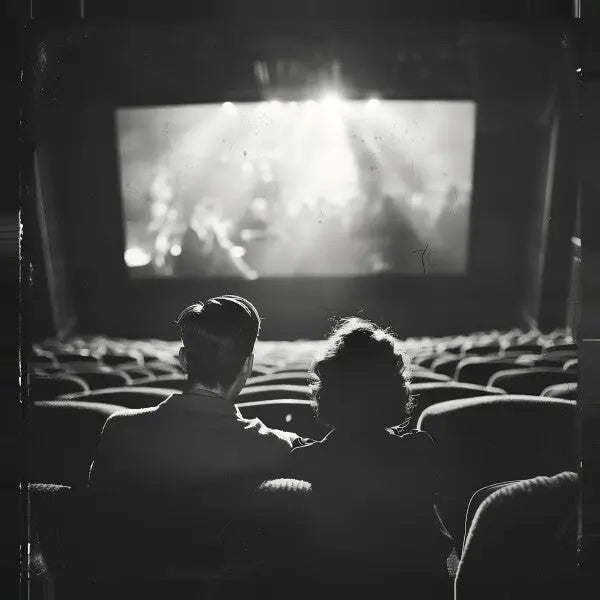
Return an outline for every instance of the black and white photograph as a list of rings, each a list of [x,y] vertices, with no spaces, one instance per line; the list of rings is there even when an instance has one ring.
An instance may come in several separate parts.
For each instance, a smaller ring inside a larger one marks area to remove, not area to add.
[[[590,237],[600,221],[600,179],[589,149],[600,137],[600,77],[589,61],[600,53],[580,2],[507,2],[505,8],[458,10],[459,2],[426,2],[426,15],[409,2],[200,1],[186,17],[179,2],[103,12],[97,0],[79,0],[53,13],[52,2],[28,2],[19,22],[19,412],[23,416],[19,497],[21,532],[16,598],[24,600],[322,600],[334,598],[396,600],[557,600],[582,597],[600,540],[600,489],[590,483],[600,467],[592,452],[600,450],[600,318],[593,273],[599,246]]]

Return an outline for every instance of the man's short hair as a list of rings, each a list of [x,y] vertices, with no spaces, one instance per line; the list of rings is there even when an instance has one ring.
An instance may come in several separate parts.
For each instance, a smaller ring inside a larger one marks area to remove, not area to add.
[[[176,321],[187,356],[187,369],[190,380],[209,386],[220,385],[229,386],[239,374],[246,359],[252,352],[260,329],[260,317],[255,307],[246,299],[232,295],[224,295],[190,305],[181,312]]]

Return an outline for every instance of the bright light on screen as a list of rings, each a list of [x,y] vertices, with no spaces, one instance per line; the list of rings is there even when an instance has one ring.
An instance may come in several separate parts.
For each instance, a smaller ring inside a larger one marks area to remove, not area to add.
[[[258,103],[232,103],[118,109],[117,121],[122,193],[126,228],[125,263],[142,275],[200,277],[229,276],[250,278],[303,275],[328,276],[377,274],[462,273],[466,271],[475,125],[475,103],[464,101],[393,101],[374,98],[348,101],[333,92],[316,99],[297,103],[274,99]]]

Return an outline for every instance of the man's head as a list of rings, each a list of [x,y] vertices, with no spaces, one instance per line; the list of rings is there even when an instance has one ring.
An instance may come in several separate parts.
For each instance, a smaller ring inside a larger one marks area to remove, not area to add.
[[[253,351],[260,327],[260,318],[256,309],[250,302],[238,296],[224,295],[193,304],[184,309],[176,321],[183,344],[180,354],[183,368],[188,374],[191,383],[197,383],[212,388],[222,388],[230,396],[236,395],[243,386],[252,369],[253,361]]]

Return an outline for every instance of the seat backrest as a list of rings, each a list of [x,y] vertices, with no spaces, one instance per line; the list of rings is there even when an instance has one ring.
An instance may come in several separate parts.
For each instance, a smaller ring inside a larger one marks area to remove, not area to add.
[[[307,400],[311,399],[311,391],[310,387],[306,386],[282,384],[276,385],[263,385],[243,388],[238,397],[240,402],[290,399]]]
[[[505,481],[485,486],[474,493],[469,502],[466,513],[465,521],[464,534],[462,544],[463,549],[473,520],[473,519],[478,509],[483,502],[487,498],[496,491],[515,482],[516,481]]]
[[[138,380],[146,380],[148,381],[156,379],[156,375],[151,371],[145,367],[138,366],[137,363],[133,363],[130,365],[121,365],[118,370],[125,372],[134,382]]]
[[[176,389],[180,391],[183,391],[189,387],[188,380],[186,375],[181,374],[179,375],[165,375],[157,376],[153,379],[136,380],[132,382],[132,387],[159,388],[163,388]]]
[[[459,383],[450,381],[448,382],[411,384],[409,388],[414,401],[414,407],[410,417],[414,427],[423,411],[430,406],[442,402],[459,399],[475,397],[490,396],[496,396],[504,394],[504,390],[497,388],[493,388],[471,384]]]
[[[244,533],[243,521],[253,497],[253,486],[244,481],[236,482],[228,481],[205,483],[201,489],[178,489],[146,497],[132,490],[124,494],[121,490],[96,491],[52,485],[32,485],[29,490],[32,501],[32,520],[39,535],[43,555],[53,575],[62,575],[84,581],[110,582],[124,579],[137,582],[189,580],[204,581],[225,576],[241,564],[241,571],[253,562],[244,556],[245,546],[241,537],[227,533],[240,522]]]
[[[101,431],[108,417],[118,411],[122,410],[122,406],[81,401],[65,401],[55,400],[47,402],[35,402],[30,406],[27,430],[28,449],[27,453],[28,471],[28,480],[43,483],[54,483],[72,486],[85,486]]]
[[[533,476],[575,469],[578,463],[577,426],[576,402],[571,401],[528,396],[507,395],[449,401],[430,406],[420,416],[418,427],[428,432],[438,444],[440,462],[440,507],[443,518],[455,540],[459,542],[463,536],[464,518],[469,500],[478,489],[496,482],[528,478]]]
[[[578,358],[574,358],[566,361],[563,365],[563,370],[570,373],[577,373],[578,371]]]
[[[578,383],[563,383],[561,384],[552,385],[542,390],[541,397],[560,398],[567,400],[578,400]]]
[[[441,358],[456,358],[457,355],[450,353],[432,353],[418,356],[414,357],[413,363],[426,368],[432,368],[432,364],[437,360]]]
[[[77,377],[78,377],[84,380],[91,390],[128,385],[132,383],[132,379],[124,372],[116,371],[99,370],[91,370],[87,371],[77,369]]]
[[[430,367],[434,372],[446,375],[451,378],[454,378],[456,367],[463,358],[456,356],[445,356],[437,359],[433,361]]]
[[[543,349],[541,345],[536,343],[517,343],[506,346],[504,350],[506,352],[518,352],[536,354],[541,354]]]
[[[101,357],[101,362],[106,365],[111,366],[134,365],[143,366],[143,359],[140,354],[133,352],[124,352],[120,353],[110,352],[106,352]]]
[[[73,375],[61,374],[53,374],[51,375],[34,375],[31,379],[30,383],[29,396],[32,401],[41,401],[52,400],[62,394],[84,392],[89,392],[90,388],[84,380]]]
[[[76,351],[58,350],[53,353],[60,364],[71,364],[69,363],[81,364],[88,363],[93,365],[100,364],[100,359],[96,356],[84,351]]]
[[[410,375],[410,380],[412,384],[435,383],[451,382],[452,380],[449,376],[429,371],[421,370],[414,370]]]
[[[488,384],[492,386],[499,387],[505,390],[510,394],[539,395],[546,387],[561,383],[573,383],[577,381],[577,375],[565,372],[560,368],[534,367],[533,368],[515,369],[504,370],[497,373],[490,378]]]
[[[511,360],[495,359],[477,358],[466,358],[459,362],[456,368],[456,380],[460,382],[482,385],[487,385],[491,377],[500,370],[514,368],[514,362]]]
[[[474,600],[478,598],[520,600],[539,598],[554,600],[577,596],[577,534],[579,486],[577,474],[573,472],[562,472],[553,476],[541,476],[512,483],[495,491],[484,500],[477,510],[468,534],[455,583],[455,600]]]
[[[171,395],[182,393],[176,389],[132,386],[122,387],[106,388],[92,391],[86,394],[66,394],[58,398],[58,400],[65,401],[84,401],[92,403],[109,404],[116,405],[122,408],[138,409],[141,408],[149,408],[159,404]]]
[[[149,370],[156,376],[167,375],[172,375],[181,374],[182,372],[177,365],[155,360],[146,362],[144,366]]]
[[[318,422],[315,415],[315,406],[313,402],[308,400],[271,400],[251,402],[240,402],[236,404],[244,418],[258,418],[269,427],[294,432],[303,437],[308,437],[314,439],[321,439],[331,429]]]
[[[246,383],[246,387],[250,387],[264,385],[274,385],[281,384],[300,385],[305,386],[310,384],[311,380],[311,376],[309,372],[305,371],[285,371],[259,376],[255,376],[248,379]]]

